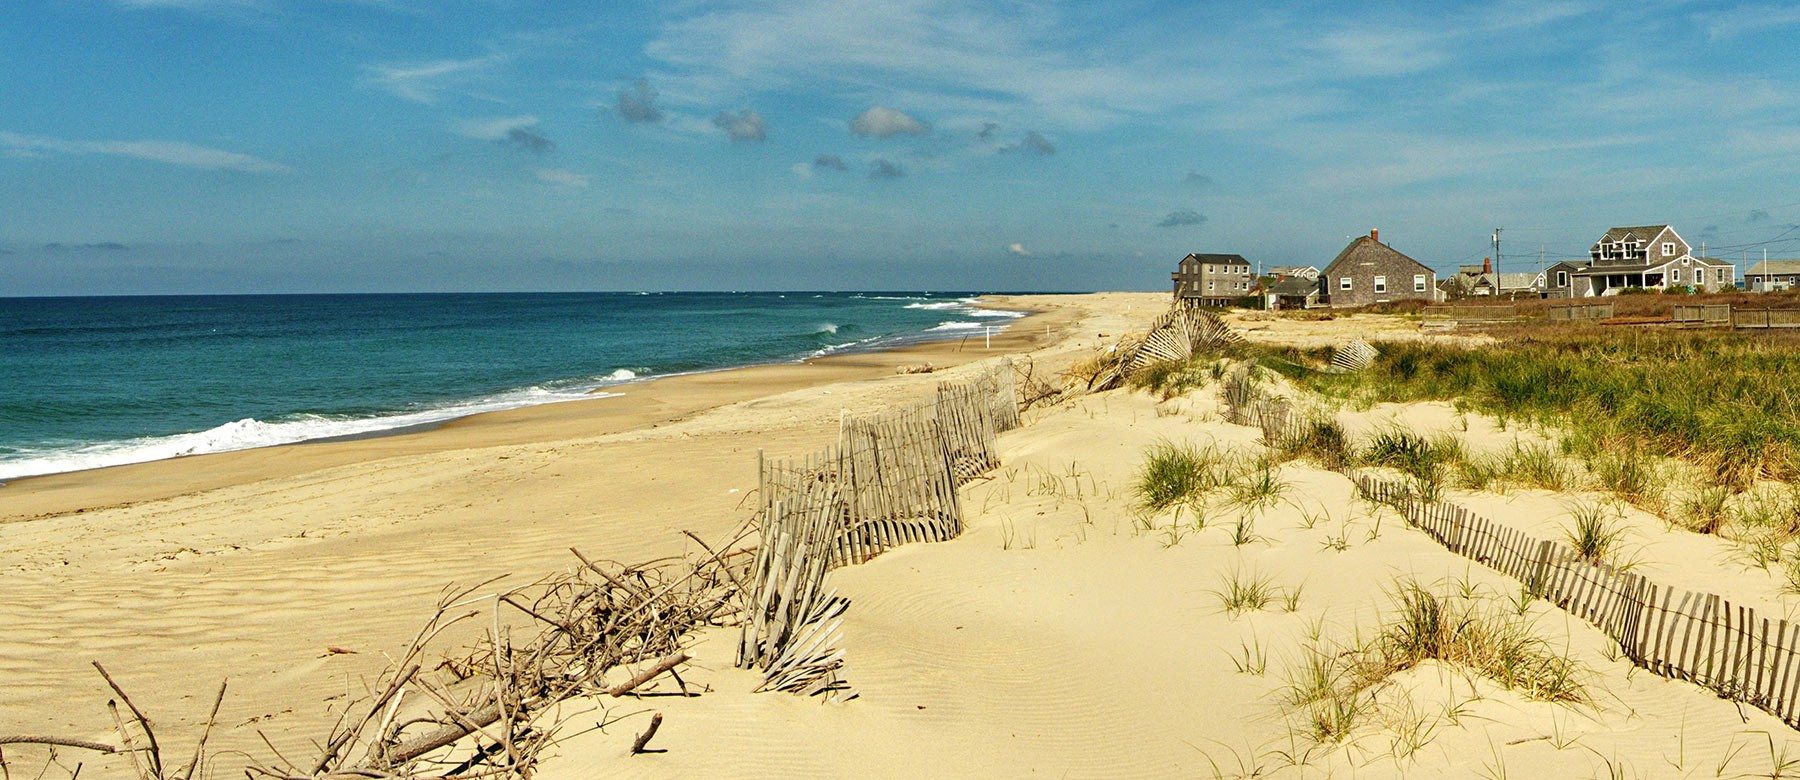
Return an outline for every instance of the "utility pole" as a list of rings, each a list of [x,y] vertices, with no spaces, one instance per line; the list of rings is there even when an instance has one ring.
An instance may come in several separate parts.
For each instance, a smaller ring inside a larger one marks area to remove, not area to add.
[[[1495,285],[1497,294],[1505,289],[1501,281],[1502,262],[1501,261],[1501,228],[1495,228],[1493,233]]]

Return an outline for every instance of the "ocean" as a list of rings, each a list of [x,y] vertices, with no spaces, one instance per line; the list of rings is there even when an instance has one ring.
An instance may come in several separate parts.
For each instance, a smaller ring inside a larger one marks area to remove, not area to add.
[[[808,293],[633,293],[419,294],[0,298],[0,480],[334,437],[366,435],[496,410],[585,398],[641,379],[888,347],[920,340],[978,335],[1019,315],[976,307],[969,293]]]

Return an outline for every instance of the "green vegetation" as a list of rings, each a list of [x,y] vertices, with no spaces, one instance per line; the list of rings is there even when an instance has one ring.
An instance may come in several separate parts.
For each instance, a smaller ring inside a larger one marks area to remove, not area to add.
[[[1625,530],[1617,524],[1618,514],[1614,508],[1602,503],[1572,504],[1568,509],[1572,522],[1571,526],[1565,532],[1565,538],[1581,557],[1593,563],[1609,562]]]
[[[1263,611],[1279,601],[1286,612],[1297,611],[1301,588],[1284,589],[1276,585],[1272,579],[1251,572],[1237,571],[1222,578],[1220,588],[1210,592],[1220,601],[1221,607],[1226,613],[1234,617],[1245,612]]]
[[[1459,400],[1473,408],[1505,419],[1526,420],[1567,431],[1566,450],[1594,461],[1603,453],[1627,453],[1640,448],[1651,454],[1685,458],[1699,463],[1720,484],[1741,490],[1759,477],[1789,480],[1800,476],[1800,370],[1800,351],[1764,337],[1717,331],[1642,332],[1583,329],[1578,332],[1535,333],[1516,336],[1506,343],[1472,347],[1427,343],[1387,342],[1369,370],[1351,374],[1299,373],[1294,378],[1317,391],[1369,401]],[[1647,492],[1636,455],[1598,471],[1641,494]]]
[[[1164,442],[1150,448],[1140,469],[1136,487],[1140,508],[1154,512],[1176,505],[1194,503],[1208,492],[1233,483],[1232,467],[1227,457],[1210,447],[1198,448],[1193,445]]]
[[[1491,607],[1473,595],[1439,595],[1413,580],[1403,580],[1392,594],[1391,615],[1375,634],[1346,647],[1313,646],[1289,672],[1281,697],[1297,717],[1297,727],[1318,742],[1342,742],[1357,725],[1370,720],[1381,709],[1376,694],[1385,680],[1429,660],[1455,664],[1535,700],[1580,704],[1591,701],[1576,663],[1533,632],[1531,624],[1506,609]]]

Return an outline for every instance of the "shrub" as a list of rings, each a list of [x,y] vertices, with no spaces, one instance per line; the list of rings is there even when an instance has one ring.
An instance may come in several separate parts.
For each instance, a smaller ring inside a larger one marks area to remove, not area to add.
[[[1193,445],[1163,442],[1149,448],[1138,473],[1136,488],[1140,508],[1149,511],[1158,511],[1177,504],[1190,502],[1213,490],[1228,484],[1231,478],[1228,460],[1211,448],[1198,448]]]

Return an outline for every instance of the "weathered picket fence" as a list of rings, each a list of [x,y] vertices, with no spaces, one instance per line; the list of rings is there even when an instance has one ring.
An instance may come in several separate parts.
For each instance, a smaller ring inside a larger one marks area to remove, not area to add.
[[[1751,704],[1800,729],[1800,625],[1760,616],[1754,608],[1736,605],[1717,595],[1674,588],[1581,556],[1565,543],[1538,539],[1444,501],[1422,501],[1408,485],[1364,475],[1356,477],[1365,495],[1395,508],[1411,523],[1450,549],[1520,580],[1532,593],[1591,623],[1616,641],[1627,658],[1656,674],[1699,684],[1730,700]]]
[[[1656,674],[1705,686],[1723,698],[1752,705],[1800,729],[1800,623],[1760,616],[1754,608],[1735,605],[1720,596],[1659,584],[1638,573],[1622,571],[1602,561],[1588,560],[1567,544],[1538,538],[1445,501],[1425,501],[1411,484],[1352,472],[1346,464],[1341,469],[1370,500],[1395,508],[1408,522],[1450,550],[1518,580],[1531,592],[1595,626],[1617,642],[1625,658]],[[1223,387],[1228,422],[1259,427],[1270,445],[1302,435],[1309,419],[1295,411],[1292,401],[1263,392],[1248,372],[1238,372]]]
[[[896,546],[912,542],[944,541],[960,535],[964,525],[956,487],[997,467],[996,434],[1020,425],[1012,364],[1009,358],[985,369],[966,382],[939,382],[934,400],[870,415],[841,417],[838,443],[817,453],[782,461],[759,457],[760,543],[752,575],[750,619],[744,622],[737,665],[764,670],[764,690],[784,690],[808,694],[846,690],[837,673],[843,660],[837,631],[847,602],[826,587],[826,575],[831,569],[868,560]]]

